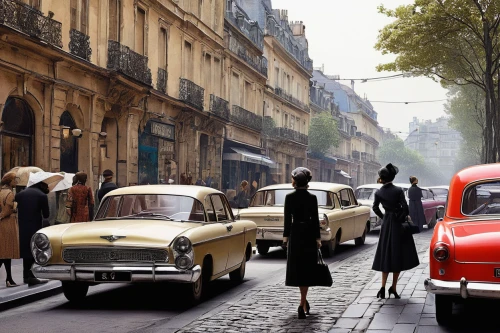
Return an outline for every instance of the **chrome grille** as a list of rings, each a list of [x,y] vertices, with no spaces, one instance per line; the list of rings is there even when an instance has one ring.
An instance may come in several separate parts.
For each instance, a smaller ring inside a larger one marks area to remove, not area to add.
[[[146,249],[124,249],[92,248],[68,248],[63,251],[63,257],[64,261],[72,263],[98,263],[129,262],[168,262],[168,254],[166,250]]]

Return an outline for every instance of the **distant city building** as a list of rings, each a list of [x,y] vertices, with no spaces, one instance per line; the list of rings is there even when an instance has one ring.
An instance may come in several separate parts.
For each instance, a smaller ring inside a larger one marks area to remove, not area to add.
[[[430,120],[418,120],[415,116],[409,124],[409,135],[404,141],[406,147],[418,152],[424,157],[427,162],[432,163],[438,166],[440,170],[448,179],[452,177],[455,172],[454,161],[460,147],[462,139],[460,133],[448,126],[448,119],[444,117],[438,118],[434,123]]]

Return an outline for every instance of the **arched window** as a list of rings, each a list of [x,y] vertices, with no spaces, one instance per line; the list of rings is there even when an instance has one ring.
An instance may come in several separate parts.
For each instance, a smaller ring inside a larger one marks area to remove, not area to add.
[[[32,165],[32,152],[34,129],[34,117],[33,112],[27,103],[22,99],[14,97],[9,97],[6,102],[2,115],[2,121],[3,125],[0,132],[1,135],[2,159],[1,165],[3,174],[12,168],[18,166],[28,166]]]
[[[61,116],[59,125],[66,128],[69,128],[69,131],[61,130],[60,155],[60,171],[71,173],[76,173],[78,170],[78,139],[71,135],[71,130],[77,128],[74,119],[68,111],[64,111]]]

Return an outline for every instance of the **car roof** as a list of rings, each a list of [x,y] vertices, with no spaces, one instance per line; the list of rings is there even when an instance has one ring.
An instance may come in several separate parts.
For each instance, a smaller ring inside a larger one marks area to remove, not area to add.
[[[348,185],[335,183],[321,182],[309,182],[308,185],[309,185],[308,190],[312,190],[333,191],[337,191],[345,188],[349,188],[353,189]],[[258,191],[272,190],[283,189],[293,189],[291,183],[286,183],[284,184],[276,184],[267,186],[260,189]]]
[[[430,186],[427,188],[434,189],[447,189],[447,190],[449,189],[449,185],[438,185],[434,186]]]
[[[193,185],[140,185],[138,186],[131,186],[119,188],[108,193],[106,196],[138,194],[142,194],[147,195],[156,194],[175,195],[186,196],[200,199],[204,199],[206,195],[216,193],[223,193],[213,188],[208,187]]]
[[[358,186],[356,189],[366,188],[373,189],[378,189],[383,185],[379,183],[375,183],[373,184],[366,184]]]

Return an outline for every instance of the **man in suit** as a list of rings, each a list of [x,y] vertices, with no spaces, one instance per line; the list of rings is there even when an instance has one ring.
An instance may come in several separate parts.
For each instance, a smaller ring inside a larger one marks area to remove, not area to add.
[[[32,273],[31,268],[35,261],[31,252],[31,238],[41,228],[49,224],[42,220],[49,218],[49,207],[47,194],[49,193],[49,186],[43,181],[30,186],[15,195],[15,200],[18,204],[19,246],[20,244],[20,255],[23,260],[23,281],[30,286],[47,282],[47,280],[41,280],[36,278]]]
[[[104,182],[102,183],[97,195],[98,197],[99,202],[101,202],[103,197],[109,192],[113,190],[118,188],[116,184],[112,182],[113,176],[114,175],[112,171],[108,169],[107,169],[103,171],[102,175],[104,178]]]

